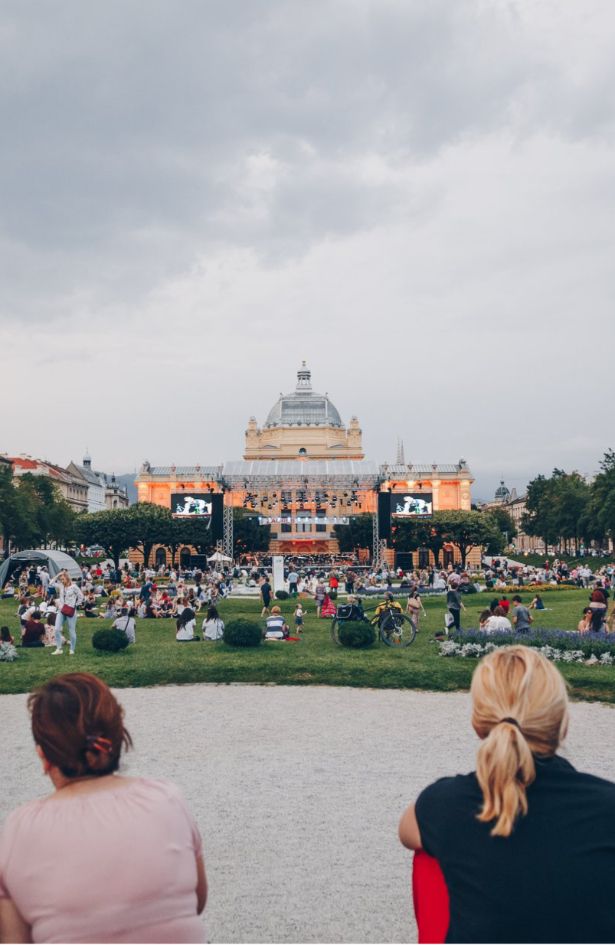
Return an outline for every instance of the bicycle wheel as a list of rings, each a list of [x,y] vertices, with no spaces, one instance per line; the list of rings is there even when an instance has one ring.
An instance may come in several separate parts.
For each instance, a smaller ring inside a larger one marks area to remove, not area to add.
[[[339,635],[339,623],[336,617],[332,619],[330,631],[332,641],[336,644],[341,646]]]
[[[416,627],[409,617],[405,614],[391,611],[384,616],[380,629],[380,638],[385,645],[392,647],[406,647],[412,644],[416,636]]]

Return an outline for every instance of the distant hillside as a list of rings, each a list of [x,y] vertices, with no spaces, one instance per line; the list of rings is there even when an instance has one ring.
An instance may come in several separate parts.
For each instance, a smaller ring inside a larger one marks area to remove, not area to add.
[[[126,487],[130,505],[137,503],[137,490],[134,484],[134,481],[136,477],[136,472],[120,475],[116,475],[116,481],[122,486]]]

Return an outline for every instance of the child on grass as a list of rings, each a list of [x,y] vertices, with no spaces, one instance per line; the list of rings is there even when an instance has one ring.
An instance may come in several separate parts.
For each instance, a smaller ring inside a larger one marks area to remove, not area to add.
[[[301,603],[298,601],[294,613],[294,617],[295,635],[298,636],[303,632],[303,627],[304,611]]]

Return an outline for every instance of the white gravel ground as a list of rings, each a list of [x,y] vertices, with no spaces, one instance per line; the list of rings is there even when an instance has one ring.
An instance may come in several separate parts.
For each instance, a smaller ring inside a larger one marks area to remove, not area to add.
[[[417,941],[409,893],[410,855],[397,843],[396,828],[403,807],[428,783],[438,776],[472,769],[475,741],[469,725],[468,695],[358,689],[193,685],[118,691],[136,747],[126,766],[127,773],[165,777],[180,783],[203,833],[211,895],[204,917],[208,942],[394,942]],[[34,754],[23,696],[1,696],[3,740],[0,815],[3,819],[11,806],[47,791]],[[567,755],[576,766],[615,780],[615,718],[612,707],[594,704],[574,704]]]

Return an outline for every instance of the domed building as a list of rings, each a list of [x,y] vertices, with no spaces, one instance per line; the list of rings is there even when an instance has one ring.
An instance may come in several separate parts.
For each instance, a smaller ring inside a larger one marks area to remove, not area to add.
[[[511,497],[511,493],[505,484],[503,480],[500,480],[500,484],[496,490],[494,498],[495,503],[500,504],[505,503],[509,501]]]
[[[293,393],[281,394],[269,413],[263,427],[259,429],[256,418],[250,418],[246,435],[244,460],[269,459],[341,459],[362,460],[364,456],[361,443],[362,432],[357,418],[352,416],[348,429],[344,427],[340,414],[327,395],[320,394],[312,389],[310,372],[304,361],[297,375],[297,384]]]
[[[139,501],[153,502],[172,509],[175,516],[212,505],[220,507],[219,521],[224,520],[224,549],[228,555],[233,552],[233,509],[270,527],[269,551],[280,554],[301,555],[337,554],[339,550],[335,526],[348,524],[352,517],[368,514],[374,518],[372,551],[393,561],[394,551],[389,547],[393,520],[423,513],[428,518],[435,510],[470,509],[472,475],[464,459],[450,465],[407,463],[399,446],[396,463],[380,465],[364,458],[361,427],[354,415],[346,428],[338,410],[327,395],[313,390],[310,370],[302,363],[293,392],[279,395],[262,426],[251,416],[245,435],[243,460],[228,460],[220,466],[154,466],[145,462],[136,480]],[[452,547],[444,548],[445,565],[456,553]],[[166,560],[166,548],[156,549],[156,559]],[[189,560],[193,550],[185,548]]]

